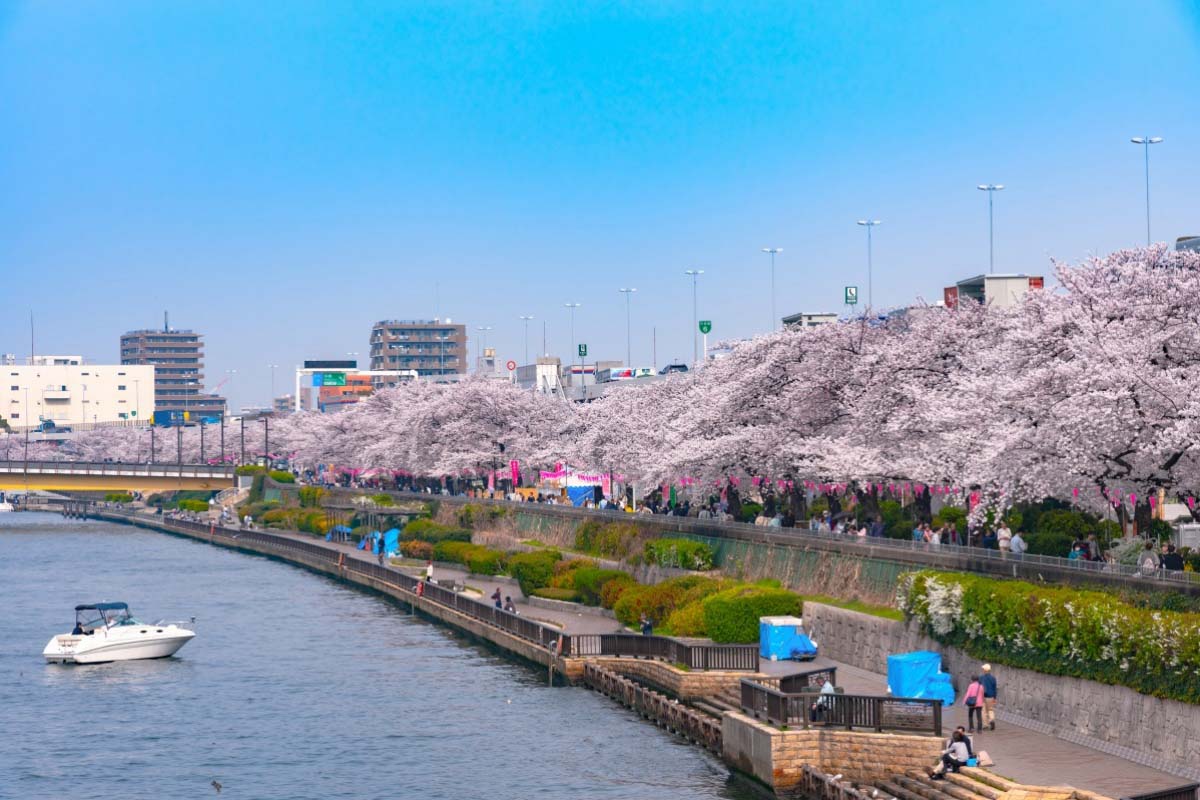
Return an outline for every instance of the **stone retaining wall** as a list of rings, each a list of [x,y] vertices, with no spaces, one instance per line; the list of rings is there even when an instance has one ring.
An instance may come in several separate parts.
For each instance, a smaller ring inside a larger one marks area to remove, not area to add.
[[[693,700],[716,696],[729,689],[738,688],[743,678],[765,677],[756,673],[727,671],[693,671],[681,670],[665,662],[643,659],[607,657],[590,657],[586,659],[619,674],[660,689],[682,700]]]
[[[941,737],[837,730],[826,728],[812,729],[780,730],[736,712],[727,712],[722,719],[723,756],[728,763],[757,778],[778,792],[793,790],[800,785],[804,766],[811,766],[829,774],[841,774],[851,781],[872,782],[911,770],[926,770],[937,762],[942,746]]]
[[[998,664],[992,666],[998,685],[998,718],[1147,766],[1194,780],[1200,780],[1200,708],[1182,702],[1143,695],[1130,689],[1071,677],[1055,676]],[[979,674],[980,662],[957,648],[941,645],[912,625],[808,601],[803,609],[806,626],[824,656],[860,668],[886,675],[886,655],[920,649],[941,652],[944,670],[952,673],[957,691],[963,691],[971,676]]]

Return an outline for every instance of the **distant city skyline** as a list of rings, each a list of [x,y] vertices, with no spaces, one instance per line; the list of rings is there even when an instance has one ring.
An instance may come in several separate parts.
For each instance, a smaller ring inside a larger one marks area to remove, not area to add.
[[[1200,122],[1190,102],[1200,65],[1200,9],[1187,0],[1162,0],[1138,5],[1030,4],[800,6],[781,3],[732,8],[675,6],[395,7],[386,3],[201,6],[153,4],[13,4],[0,9],[0,99],[13,123],[0,127],[0,273],[5,279],[0,351],[29,355],[29,313],[33,311],[39,353],[80,353],[94,362],[118,363],[121,333],[160,326],[166,309],[175,325],[205,334],[208,390],[224,377],[232,409],[268,403],[273,370],[277,395],[291,390],[291,368],[309,358],[369,358],[371,325],[381,319],[446,318],[465,325],[472,363],[481,327],[500,361],[523,361],[527,324],[530,357],[541,353],[545,323],[552,353],[570,361],[571,322],[590,359],[624,359],[627,286],[634,365],[648,367],[655,338],[659,365],[693,357],[692,270],[696,270],[697,316],[714,322],[709,343],[768,331],[770,265],[761,248],[776,248],[776,315],[843,310],[844,285],[868,294],[866,235],[857,220],[883,220],[872,233],[873,295],[879,308],[940,299],[942,287],[989,270],[988,199],[977,185],[1004,184],[995,197],[995,271],[1052,275],[1051,257],[1069,261],[1146,242],[1143,152],[1130,137],[1164,137],[1149,153],[1154,241],[1200,233]]]

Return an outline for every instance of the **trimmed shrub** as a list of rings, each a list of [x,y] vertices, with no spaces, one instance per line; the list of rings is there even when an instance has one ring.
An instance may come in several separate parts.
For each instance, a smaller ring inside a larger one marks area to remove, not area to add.
[[[470,542],[452,541],[442,541],[433,544],[434,560],[452,562],[465,564],[469,550],[474,546]]]
[[[401,554],[407,557],[422,560],[432,560],[434,553],[434,546],[427,542],[413,540],[415,541],[404,541],[400,542],[400,550]]]
[[[394,506],[394,499],[388,494],[384,493],[378,493],[371,496],[370,498],[373,503],[379,506]]]
[[[331,525],[323,512],[317,511],[298,512],[296,520],[296,526],[297,530],[310,533],[321,536],[325,535],[328,531]]]
[[[625,577],[616,577],[606,582],[601,589],[600,594],[600,603],[602,607],[612,609],[627,590],[638,585],[634,579],[630,576],[626,575]]]
[[[562,554],[555,550],[542,550],[514,555],[508,559],[508,570],[510,575],[518,580],[521,589],[524,594],[529,595],[536,589],[547,587],[554,574],[555,563],[562,559]]]
[[[506,556],[504,552],[477,545],[473,545],[467,556],[467,562],[470,572],[481,575],[496,575],[503,571]]]
[[[476,514],[476,510],[474,506],[468,504],[461,507],[455,515],[459,525],[465,528],[469,528],[473,525]]]
[[[1088,534],[1094,532],[1094,522],[1087,516],[1079,512],[1063,509],[1053,509],[1040,514],[1037,521],[1036,530],[1038,534],[1052,534],[1067,538],[1068,542],[1078,539],[1085,539]],[[1034,552],[1031,545],[1030,552]]]
[[[250,465],[240,465],[235,468],[235,475],[241,476],[252,475],[258,475],[264,473],[264,468],[259,465]]]
[[[1028,552],[1032,554],[1064,557],[1068,556],[1074,539],[1067,534],[1055,532],[1038,532],[1024,535],[1028,548]]]
[[[694,570],[712,570],[714,554],[711,547],[707,543],[685,538],[659,538],[645,542],[645,558],[648,563]]]
[[[668,581],[657,585],[634,585],[625,590],[612,608],[619,621],[629,625],[636,624],[643,614],[656,624],[664,624],[672,612],[677,608],[685,590]]]
[[[262,514],[259,521],[263,524],[269,526],[285,526],[291,521],[292,513],[289,509],[276,508],[268,511]]]
[[[243,518],[248,514],[256,520],[261,520],[264,514],[280,507],[279,503],[275,501],[261,501],[247,503],[238,507],[239,518]]]
[[[271,479],[277,483],[290,484],[295,483],[295,477],[292,473],[285,470],[271,470],[268,474]]]
[[[130,493],[115,492],[110,493],[106,493],[104,499],[106,502],[129,503],[133,501],[133,497]]]
[[[670,614],[666,621],[666,627],[672,635],[690,637],[703,637],[707,635],[703,604],[699,602],[692,603],[683,605]]]
[[[532,596],[540,597],[553,600],[576,602],[578,601],[578,596],[576,592],[570,589],[551,587],[542,587],[533,591]]]
[[[754,502],[743,502],[741,505],[741,521],[751,523],[762,513],[763,508],[762,504]]]
[[[417,540],[435,543],[446,541],[465,542],[471,542],[471,531],[441,525],[429,519],[421,518],[409,522],[404,528],[401,534],[401,539],[405,541]]]
[[[801,597],[786,590],[756,585],[731,588],[714,594],[703,600],[705,630],[712,641],[720,643],[746,643],[757,642],[759,638],[759,618],[763,616],[790,615],[799,615],[802,607]]]
[[[1054,675],[1065,675],[1125,686],[1141,693],[1191,703],[1200,703],[1200,613],[1135,608],[1111,593],[1068,587],[1051,587],[965,574],[924,571],[902,575],[897,592],[897,606],[939,641],[959,647],[977,658]]]
[[[573,587],[578,594],[581,602],[591,606],[599,605],[601,601],[601,593],[605,585],[610,581],[629,577],[627,573],[619,570],[602,569],[592,566],[585,566],[573,571],[574,579]]]
[[[179,509],[198,513],[202,513],[208,511],[209,505],[206,501],[190,499],[179,500],[177,506]]]

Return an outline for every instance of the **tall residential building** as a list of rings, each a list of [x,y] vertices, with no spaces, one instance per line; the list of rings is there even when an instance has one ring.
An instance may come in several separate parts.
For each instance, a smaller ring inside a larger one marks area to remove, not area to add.
[[[186,413],[190,419],[222,417],[225,413],[226,399],[220,395],[203,393],[204,372],[202,335],[190,330],[171,329],[165,323],[163,328],[130,331],[120,337],[121,364],[154,366],[154,383],[155,403],[157,412]]]
[[[437,319],[400,321],[396,320],[380,321],[373,326],[370,339],[370,370],[413,370],[423,378],[466,374],[467,362],[467,339],[465,325]]]

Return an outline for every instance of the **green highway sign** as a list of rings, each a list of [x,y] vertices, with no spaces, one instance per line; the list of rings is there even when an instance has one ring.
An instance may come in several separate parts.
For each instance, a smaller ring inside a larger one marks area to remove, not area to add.
[[[858,298],[858,286],[846,286],[844,292],[845,299],[844,302],[848,305],[856,305]]]
[[[588,346],[585,344],[578,344],[578,356],[582,358],[588,356]]]
[[[699,329],[702,334],[706,334],[710,333],[712,329],[712,324],[710,320],[699,320]]]
[[[346,386],[346,373],[342,372],[327,372],[323,374],[323,380],[322,382],[324,386]]]

